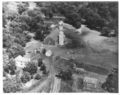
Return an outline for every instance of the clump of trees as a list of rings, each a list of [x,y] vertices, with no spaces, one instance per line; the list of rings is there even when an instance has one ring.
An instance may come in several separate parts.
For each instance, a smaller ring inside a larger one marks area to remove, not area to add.
[[[38,61],[38,67],[41,67],[42,63],[43,65],[42,58],[39,58]]]
[[[33,63],[30,62],[30,64],[29,62],[25,68],[23,68],[23,71],[28,72],[31,74],[29,75],[34,75],[37,71],[37,66]]]
[[[31,80],[31,76],[29,72],[23,72],[23,75],[20,77],[22,78],[20,78],[22,83],[26,83]]]
[[[77,88],[79,89],[83,89],[84,85],[84,82],[82,78],[78,78],[77,81]]]
[[[40,74],[36,74],[35,79],[37,80],[41,79],[41,75]]]
[[[68,40],[69,40],[67,44],[66,42],[65,46],[68,48],[77,48],[81,47],[81,48],[85,46],[85,45],[83,41],[80,36],[73,32],[76,30],[65,29],[64,32],[65,35]]]
[[[28,2],[24,2],[18,3],[14,2],[16,6],[10,4],[12,3],[9,2],[4,2],[3,5],[3,47],[9,50],[7,51],[10,55],[9,56],[14,58],[15,57],[19,54],[19,55],[23,55],[24,50],[23,46],[24,48],[26,44],[29,40],[30,39],[27,34],[24,33],[24,31],[28,31],[28,33],[30,32],[35,33],[35,39],[40,40],[42,41],[47,35],[49,32],[48,26],[45,24],[44,23],[44,18],[42,17],[43,13],[41,12],[40,7],[36,8],[32,10],[29,9],[28,6],[29,8],[29,4]],[[9,5],[14,7],[15,9],[15,11],[12,11],[11,8],[7,8],[9,7]]]
[[[4,70],[4,72],[5,72],[11,75],[15,75],[16,69],[15,61],[12,59],[11,58],[7,64],[3,66]]]
[[[18,56],[18,55],[22,55],[22,57],[25,53],[24,48],[19,44],[16,43],[14,44],[8,49],[7,50],[8,53],[10,58],[14,58]]]
[[[112,73],[110,73],[106,79],[106,81],[102,84],[102,88],[107,91],[110,92],[117,93],[118,91],[118,69],[114,68],[116,69],[113,69]]]
[[[73,64],[70,60],[66,60],[59,57],[58,56],[56,62],[55,66],[56,70],[58,73],[56,76],[64,80],[71,80],[72,78],[73,68]],[[58,58],[59,58],[59,59],[58,60]]]
[[[102,28],[106,27],[110,30],[109,32],[110,34],[111,30],[115,30],[115,33],[117,36],[118,32],[118,2],[98,2],[100,3],[96,2],[50,2],[52,3],[42,4],[38,4],[39,6],[42,5],[43,8],[44,6],[43,10],[46,9],[44,10],[48,10],[50,11],[45,11],[46,14],[50,12],[52,15],[56,14],[61,15],[65,17],[65,22],[70,24],[77,28],[78,28],[83,24],[87,25],[89,28],[101,31],[101,32],[103,31]],[[107,35],[109,34],[105,35],[105,36],[109,36]]]
[[[6,93],[12,93],[10,92],[14,93],[21,90],[21,86],[20,79],[16,78],[12,79],[8,79],[4,81],[3,82],[3,91]]]

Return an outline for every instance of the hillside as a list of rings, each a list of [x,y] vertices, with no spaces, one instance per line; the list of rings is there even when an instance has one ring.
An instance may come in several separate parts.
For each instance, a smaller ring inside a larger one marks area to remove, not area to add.
[[[3,79],[3,89],[4,93],[43,93],[78,92],[78,93],[85,92],[95,92],[104,93],[118,92],[118,71],[119,67],[118,58],[118,2],[56,2],[17,2],[15,1],[11,2],[3,2],[3,9],[2,13],[3,21]]]

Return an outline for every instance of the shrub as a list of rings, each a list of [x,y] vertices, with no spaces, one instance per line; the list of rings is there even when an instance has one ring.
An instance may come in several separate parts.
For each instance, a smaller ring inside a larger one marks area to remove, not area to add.
[[[22,55],[22,57],[25,53],[24,49],[20,44],[14,43],[13,44],[7,51],[8,53],[9,51],[9,56],[10,58],[14,58],[18,56],[18,55]]]
[[[20,91],[21,87],[21,85],[20,80],[19,80],[15,78],[16,79],[8,79],[4,81],[3,82],[3,91],[6,93],[8,93]]]
[[[46,53],[46,49],[45,48],[42,50],[42,54],[45,54]]]
[[[51,45],[55,45],[55,41],[51,38],[49,37],[45,39],[44,42],[46,44]]]
[[[66,29],[65,28],[64,33],[67,39],[69,39],[69,41],[65,46],[68,48],[80,48],[84,47],[84,43],[80,35],[79,35],[74,32],[75,30]]]
[[[26,83],[26,82],[30,81],[31,77],[30,73],[26,72],[24,72],[20,79],[21,79],[22,83]]]
[[[16,68],[15,61],[12,59],[8,61],[10,62],[4,66],[4,71],[12,75],[16,74],[15,73]]]
[[[28,63],[26,67],[22,69],[24,70],[23,71],[29,72],[32,76],[33,75],[37,72],[37,66],[33,63]]]
[[[46,71],[46,66],[43,64],[40,69],[40,70],[45,71]]]
[[[104,36],[109,36],[110,29],[108,27],[104,27],[103,26],[101,35]]]
[[[74,92],[73,88],[72,90],[73,80],[68,80],[70,81],[61,81],[61,85],[60,92]]]
[[[118,73],[117,72],[119,71],[115,71],[115,72],[110,73],[106,79],[106,80],[102,85],[102,87],[103,89],[109,91],[107,92],[112,92],[117,93],[118,91]]]
[[[78,78],[77,81],[77,87],[78,89],[82,89],[84,86],[83,79],[82,78]]]
[[[43,63],[41,58],[39,58],[38,61],[38,67],[40,67]]]
[[[38,73],[35,77],[36,81],[37,80],[41,79],[40,73],[39,75]]]
[[[69,71],[64,72],[62,71],[57,75],[55,75],[63,80],[71,80],[72,78],[72,73],[73,72]]]

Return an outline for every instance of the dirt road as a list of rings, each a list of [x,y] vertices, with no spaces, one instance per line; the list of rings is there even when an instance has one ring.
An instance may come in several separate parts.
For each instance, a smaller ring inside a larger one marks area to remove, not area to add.
[[[56,93],[60,91],[60,88],[61,80],[56,77],[54,77],[54,83],[51,90],[49,91],[52,93]]]
[[[46,66],[48,71],[49,69],[49,76],[35,87],[34,87],[31,89],[25,92],[31,93],[35,92],[33,93],[38,92],[51,92],[51,93],[55,92],[59,92],[60,88],[60,83],[61,85],[60,81],[61,82],[59,78],[58,80],[55,76],[55,71],[53,66],[54,62],[53,64],[53,58],[52,57],[48,58],[49,57],[43,57],[44,63]],[[25,49],[27,51],[33,51],[38,48],[39,48],[41,43],[37,42],[39,41],[32,40],[31,42],[27,43],[27,45]],[[30,54],[26,54],[25,57],[29,57],[28,58],[32,56]]]

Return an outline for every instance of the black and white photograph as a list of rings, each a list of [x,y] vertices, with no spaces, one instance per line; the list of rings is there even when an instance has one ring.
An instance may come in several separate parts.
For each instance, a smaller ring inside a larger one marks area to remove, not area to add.
[[[118,44],[119,33],[118,26],[119,18],[118,14],[119,6],[119,2],[117,1],[80,1],[24,1],[18,0],[20,1],[2,1],[2,49],[2,53],[3,65],[2,63],[3,72],[2,70],[3,93],[119,93],[119,79]]]

